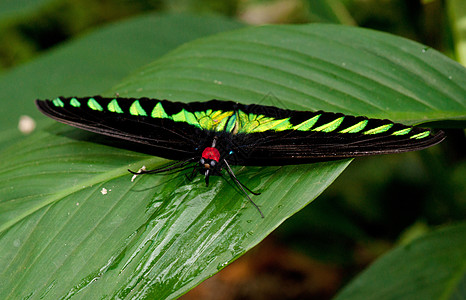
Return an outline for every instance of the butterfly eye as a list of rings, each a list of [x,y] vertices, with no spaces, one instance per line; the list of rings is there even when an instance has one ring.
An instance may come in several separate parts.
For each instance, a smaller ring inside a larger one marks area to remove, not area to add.
[[[199,162],[200,165],[204,165],[205,163],[205,162],[204,158],[201,158]]]
[[[214,167],[215,167],[216,163],[216,161],[212,160],[210,163],[211,166]]]

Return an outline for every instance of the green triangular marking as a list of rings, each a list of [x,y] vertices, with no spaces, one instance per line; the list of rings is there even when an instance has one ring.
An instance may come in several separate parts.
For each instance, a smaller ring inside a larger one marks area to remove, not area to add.
[[[52,100],[53,105],[57,107],[64,107],[64,104],[60,98],[54,98],[56,99]]]
[[[292,129],[292,125],[289,121],[290,118],[282,119],[275,120],[271,118],[270,120],[264,120],[263,124],[262,122],[255,128],[254,128],[253,132],[263,132],[271,130],[278,131],[283,131]],[[264,119],[263,117],[260,119]]]
[[[89,98],[87,104],[90,109],[99,111],[103,111],[103,109],[101,105],[93,98]]]
[[[355,133],[359,132],[365,128],[368,122],[368,120],[363,120],[343,130],[339,131],[341,133]]]
[[[129,111],[131,115],[138,116],[136,115],[143,116],[147,116],[147,114],[144,110],[140,104],[138,100],[135,100],[131,105]]]
[[[199,127],[200,125],[197,118],[196,117],[193,113],[189,112],[184,109],[183,108],[180,112],[174,115],[172,115],[172,120],[176,122],[185,122],[191,125],[197,126]],[[208,127],[210,128],[203,128],[209,130],[212,128]],[[213,122],[210,122],[210,124],[213,124]]]
[[[303,122],[293,127],[292,129],[300,131],[307,131],[312,128],[312,127],[318,120],[321,115],[322,114],[319,114],[306,121]]]
[[[114,99],[108,104],[107,109],[111,112],[120,113],[124,113],[124,112],[120,107],[116,99]]]
[[[151,116],[153,118],[169,118],[169,117],[166,113],[161,103],[162,102],[158,102],[152,111]]]
[[[421,139],[426,137],[429,136],[430,132],[431,131],[424,131],[424,132],[411,136],[410,139]]]
[[[170,117],[174,120],[172,121],[179,122],[186,122],[186,116],[185,111],[183,108],[181,111],[176,114],[175,114]]]
[[[368,135],[375,134],[379,134],[387,131],[394,125],[392,124],[386,124],[369,130],[363,133],[363,134]]]
[[[335,130],[335,129],[339,127],[339,126],[342,122],[344,118],[345,117],[340,117],[326,124],[320,126],[312,130],[315,131],[330,132]]]
[[[413,128],[404,128],[406,129],[399,130],[395,132],[394,132],[391,134],[397,136],[401,135],[405,135],[409,133],[412,129]]]
[[[81,103],[75,98],[71,98],[70,101],[70,105],[74,107],[80,107],[81,105]]]

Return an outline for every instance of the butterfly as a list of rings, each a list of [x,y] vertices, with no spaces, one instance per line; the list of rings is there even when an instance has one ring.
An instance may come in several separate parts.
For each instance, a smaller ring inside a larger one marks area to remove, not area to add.
[[[217,100],[186,103],[146,98],[127,98],[94,96],[81,98],[77,97],[59,97],[52,100],[36,100],[37,107],[45,115],[60,122],[85,130],[138,144],[151,154],[176,161],[157,169],[149,170],[129,171],[135,174],[161,173],[192,168],[193,174],[200,171],[208,185],[210,176],[219,175],[225,170],[263,217],[263,213],[250,197],[247,192],[257,195],[237,179],[230,165],[255,166],[301,164],[324,160],[332,160],[345,158],[420,150],[440,143],[445,137],[444,132],[423,128],[408,126],[382,119],[372,119],[362,116],[351,116],[338,113],[318,111],[314,112],[282,109],[277,107]]]

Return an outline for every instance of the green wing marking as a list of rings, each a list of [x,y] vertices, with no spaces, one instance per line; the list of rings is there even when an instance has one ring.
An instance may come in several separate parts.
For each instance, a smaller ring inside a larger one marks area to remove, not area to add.
[[[418,134],[414,135],[409,138],[413,139],[420,139],[428,137],[430,135],[430,131],[428,130],[429,131],[425,131]]]
[[[74,107],[80,107],[81,105],[81,103],[75,98],[71,98],[70,101],[70,105]]]
[[[147,116],[147,114],[143,108],[142,107],[138,100],[135,100],[131,105],[129,111],[131,115],[136,116]]]
[[[89,98],[87,104],[90,109],[99,111],[103,111],[103,109],[101,105],[93,98]]]
[[[229,116],[227,123],[226,124],[225,131],[228,132],[232,133],[236,127],[237,122],[236,118],[236,114],[232,114],[230,118]]]
[[[338,128],[338,127],[341,123],[343,121],[344,117],[340,117],[330,122],[320,126],[312,130],[314,131],[331,132]]]
[[[196,127],[196,122],[198,125],[198,121],[194,114],[184,109],[183,109],[178,113],[176,114],[171,117],[173,121],[178,122],[185,122],[191,125],[195,125]]]
[[[368,135],[374,134],[377,134],[385,132],[389,130],[393,125],[393,124],[389,123],[391,124],[386,124],[369,130],[362,133]]]
[[[340,133],[357,133],[361,131],[367,126],[368,120],[363,120],[347,128],[340,131]]]
[[[239,110],[237,113],[237,117],[236,132],[241,133],[252,133],[270,131],[281,131],[288,130],[292,129],[292,125],[289,121],[290,118],[276,119],[271,117],[267,117],[263,115],[247,114]]]
[[[162,102],[158,102],[152,111],[151,116],[153,118],[169,118],[169,117],[166,113],[161,103]]]
[[[345,125],[346,128],[340,129],[339,128],[345,120],[345,116],[335,116],[334,119],[323,124],[321,123],[316,127],[320,119],[326,117],[330,117],[331,114],[327,115],[323,112],[319,112],[315,114],[310,113],[309,119],[305,120],[298,124],[291,122],[292,117],[282,118],[278,119],[273,117],[269,117],[263,114],[250,113],[240,110],[226,110],[228,111],[209,109],[202,111],[191,112],[184,108],[177,112],[172,114],[168,114],[163,106],[163,101],[153,100],[155,105],[151,106],[152,101],[148,101],[148,99],[131,99],[131,104],[127,103],[120,103],[118,98],[74,98],[56,98],[52,100],[52,104],[57,107],[65,107],[65,102],[71,106],[79,109],[85,102],[89,109],[96,111],[104,111],[105,108],[109,112],[121,114],[127,113],[133,116],[148,116],[152,118],[167,119],[176,122],[183,122],[196,127],[200,129],[219,132],[223,131],[233,134],[243,133],[278,132],[290,130],[301,131],[311,131],[329,133],[333,132],[339,129],[338,133],[342,134],[353,133],[361,133],[365,135],[375,135],[390,131],[395,124],[391,123],[386,124],[364,131],[367,126],[372,121],[368,119],[364,119],[360,121],[355,120],[355,124]],[[406,127],[390,133],[389,134],[393,136],[398,136],[409,135],[412,131],[412,127]],[[432,132],[429,130],[414,134],[408,138],[413,139],[421,139],[429,137]],[[150,116],[145,110],[151,111]],[[344,123],[350,123],[349,119]],[[124,99],[125,102],[130,99]]]
[[[216,111],[209,110],[203,111],[193,113],[197,121],[192,124],[200,128],[215,131],[225,131],[229,118],[235,113],[232,111],[226,111],[226,112],[219,110]]]
[[[321,114],[319,114],[315,116],[306,121],[303,122],[293,127],[294,130],[303,131],[307,131],[311,129],[315,124],[318,120],[320,118]]]
[[[404,128],[406,129],[402,129],[392,133],[392,135],[398,136],[403,135],[404,135],[408,134],[411,130],[413,128]]]
[[[222,131],[226,129],[229,118],[235,113],[232,111],[226,111],[218,110],[214,111],[210,109],[206,111],[198,111],[193,113],[183,109],[179,112],[173,115],[168,115],[163,107],[162,103],[158,102],[152,111],[151,116],[153,118],[157,118],[168,119],[172,120],[176,122],[184,122],[202,129],[216,131]]]
[[[124,113],[124,112],[120,107],[117,100],[115,99],[113,99],[108,105],[107,107],[109,111],[117,113]]]
[[[52,100],[53,105],[55,105],[57,107],[64,107],[64,104],[60,98],[55,98],[57,99]]]

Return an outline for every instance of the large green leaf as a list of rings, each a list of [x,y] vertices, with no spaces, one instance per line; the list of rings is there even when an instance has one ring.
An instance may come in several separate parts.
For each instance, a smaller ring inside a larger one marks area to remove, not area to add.
[[[400,246],[386,254],[346,287],[334,300],[369,299],[465,299],[466,295],[466,223],[454,225],[433,232],[406,245]]]
[[[14,69],[0,76],[0,115],[9,117],[0,119],[0,128],[16,126],[20,115],[26,114],[35,117],[41,116],[30,100],[38,98],[48,98],[64,95],[80,95],[84,96],[100,93],[110,88],[130,73],[185,42],[207,35],[238,28],[244,26],[239,23],[220,17],[204,17],[188,15],[169,15],[149,14],[110,25],[48,52],[36,60]]]
[[[336,111],[356,115],[364,114],[371,117],[386,118],[410,124],[414,124],[438,120],[466,120],[466,73],[465,68],[436,51],[423,45],[387,34],[336,25],[311,25],[305,26],[267,26],[237,31],[196,41],[174,51],[145,68],[115,88],[120,95],[149,96],[185,101],[208,99],[231,99],[246,103],[262,102],[267,103],[276,98],[280,106],[297,109]]]
[[[264,192],[256,199],[267,216],[264,220],[232,184],[220,178],[215,178],[207,189],[200,177],[190,183],[183,175],[142,177],[132,184],[126,168],[136,169],[142,164],[157,167],[161,160],[114,148],[83,143],[68,136],[76,131],[61,125],[47,133],[40,133],[2,153],[2,157],[11,163],[5,164],[1,179],[6,179],[2,185],[1,222],[4,231],[1,242],[2,247],[3,287],[1,294],[3,299],[23,297],[30,294],[36,297],[46,294],[51,300],[80,292],[83,298],[99,298],[103,295],[126,297],[153,294],[159,299],[179,294],[216,272],[259,241],[287,217],[310,201],[335,179],[348,163],[331,163],[310,165],[302,167],[236,169],[239,178],[252,188]],[[107,196],[100,193],[104,187],[108,190]],[[47,140],[45,148],[42,140]]]
[[[264,220],[230,181],[214,177],[209,188],[205,187],[200,176],[191,182],[182,174],[159,176],[141,176],[132,184],[126,168],[136,169],[143,165],[154,168],[164,163],[162,159],[94,143],[98,137],[60,124],[49,122],[49,127],[3,150],[0,178],[0,210],[2,287],[0,294],[2,298],[43,297],[53,299],[74,296],[82,298],[175,298],[224,267],[259,242],[287,218],[317,197],[348,165],[349,160],[299,166],[234,168],[239,179],[263,194],[254,198],[265,214]],[[202,39],[189,43],[161,58],[123,82],[107,94],[155,97],[186,101],[216,98],[250,102],[272,103],[277,98],[280,106],[305,109],[323,109],[391,118],[411,123],[447,119],[464,119],[465,69],[433,50],[412,42],[388,35],[355,28],[325,25],[254,27]]]

